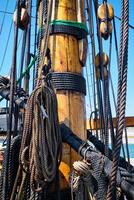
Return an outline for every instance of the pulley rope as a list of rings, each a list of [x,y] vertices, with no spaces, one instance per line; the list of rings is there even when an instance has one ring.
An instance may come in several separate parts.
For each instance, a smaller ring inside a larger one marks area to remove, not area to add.
[[[101,97],[102,95],[103,99],[101,101],[102,102],[100,106],[101,107],[99,108],[103,110],[101,111],[103,114],[102,116],[102,113],[100,117],[101,123],[101,127],[103,127],[104,131],[104,132],[107,136],[107,131],[108,131],[106,127],[108,123],[107,122],[108,113],[107,113],[106,109],[108,109],[108,106],[106,104],[108,103],[106,102],[107,100],[105,92],[106,93],[105,81],[104,72],[104,67],[101,60],[101,56],[103,52],[102,40],[99,29],[99,20],[97,16],[97,12],[96,13],[97,30],[97,34],[98,42],[99,51],[99,55],[100,59],[99,57],[100,67],[101,72],[102,84],[100,80],[99,81],[100,93],[102,92],[100,91],[103,91]],[[95,2],[95,10],[97,11],[97,8],[98,2]],[[102,86],[102,90],[101,89],[101,84]],[[100,102],[100,97],[99,96],[99,100]],[[102,108],[102,104],[103,102],[103,106]],[[107,138],[106,140],[108,141]],[[107,144],[106,145],[107,147]]]
[[[95,47],[94,43],[95,45],[94,31],[93,16],[93,7],[92,0],[86,0],[87,12],[88,16],[89,28],[89,32],[91,43],[92,60],[93,66],[93,88],[94,102],[93,100],[94,104],[95,118],[97,121],[97,102],[96,95],[98,98],[97,92],[97,88],[98,86],[96,80],[95,65],[95,56],[96,52]],[[96,122],[96,135],[98,138],[98,126]]]

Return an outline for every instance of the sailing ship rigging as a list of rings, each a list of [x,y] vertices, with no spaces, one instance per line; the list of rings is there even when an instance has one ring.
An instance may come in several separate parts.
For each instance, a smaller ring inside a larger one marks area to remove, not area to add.
[[[129,22],[129,0],[121,0],[121,8],[120,45],[118,48],[114,8],[108,1],[104,0],[101,3],[96,0],[37,0],[33,16],[33,0],[17,0],[13,17],[14,32],[12,62],[10,73],[10,77],[0,76],[0,88],[1,102],[4,98],[7,103],[7,107],[0,111],[6,114],[7,122],[6,139],[3,144],[4,148],[1,149],[2,165],[0,180],[0,200],[41,200],[45,199],[50,200],[56,199],[95,200],[107,200],[134,199],[134,167],[130,162],[130,158],[128,146],[127,126],[125,114],[126,106],[127,82],[128,58],[128,50],[129,28],[134,28]],[[115,47],[118,70],[118,74],[117,97],[115,96],[111,74],[112,46],[113,40],[115,43]],[[85,97],[88,92],[90,111],[89,128],[86,127],[85,104]],[[32,53],[30,48],[31,40],[32,18],[34,18],[34,49]],[[114,123],[110,94],[110,86],[112,89],[113,99],[116,111],[116,119]],[[21,51],[18,50],[19,37],[20,31],[22,34]],[[122,141],[123,135],[123,130],[125,132],[126,148],[126,152]],[[105,47],[104,43],[108,45],[109,52],[105,53]],[[91,82],[93,98],[91,97],[89,83]],[[19,65],[17,58],[18,53],[20,53]],[[123,158],[121,155],[121,148],[123,152]],[[97,38],[95,35],[95,29],[97,33]]]

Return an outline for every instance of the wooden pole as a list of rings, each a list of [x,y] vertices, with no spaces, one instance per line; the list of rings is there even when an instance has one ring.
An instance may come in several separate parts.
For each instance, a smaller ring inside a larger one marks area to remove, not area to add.
[[[59,72],[69,72],[78,73],[82,75],[82,67],[79,58],[79,44],[78,40],[73,36],[65,34],[59,34],[57,35],[51,35],[49,38],[49,46],[51,55],[52,67],[52,71]],[[77,92],[65,91],[57,91],[58,108],[59,122],[63,122],[73,130],[80,138],[85,139],[86,137],[86,125],[85,104],[85,100],[84,95]],[[84,6],[84,0],[55,0],[53,4],[53,9],[52,16],[51,20],[55,19],[58,20],[65,20],[76,21],[83,15],[84,11],[79,12],[79,15],[77,15],[77,8],[80,10],[79,4],[81,4],[81,10],[83,10]],[[61,178],[61,187],[63,188],[67,187],[68,178],[70,170],[74,161],[79,159],[77,154],[65,143],[63,146],[63,153],[61,166],[59,168],[63,175]]]

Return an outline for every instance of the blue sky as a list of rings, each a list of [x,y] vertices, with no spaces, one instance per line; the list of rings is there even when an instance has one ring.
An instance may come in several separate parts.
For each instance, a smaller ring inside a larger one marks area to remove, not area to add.
[[[1,69],[1,66],[2,60],[4,53],[6,44],[11,24],[12,19],[12,15],[8,14],[6,14],[4,24],[2,30],[0,34],[0,73],[1,75],[5,75],[9,74],[12,61],[12,56],[13,36],[13,26],[12,29],[10,37],[9,42],[9,43],[4,62]],[[134,116],[134,85],[133,87],[134,81],[134,34],[134,30],[130,29],[129,42],[129,53],[128,72],[128,83],[127,98],[127,102],[126,115],[129,116]],[[112,50],[112,57],[111,70],[113,82],[115,90],[116,92],[117,82],[117,68],[114,43],[113,41]],[[114,9],[116,15],[120,17],[120,12],[121,0],[110,0],[109,3],[113,5]],[[133,8],[134,10],[134,1],[130,0],[130,24],[134,25]],[[7,11],[12,12],[14,11],[15,5],[15,1],[13,0],[9,0]],[[6,10],[5,9],[5,8],[7,0],[3,1],[1,1],[0,6],[0,11]],[[118,44],[119,42],[119,36],[120,30],[119,32],[120,23],[117,19],[116,21],[117,32],[118,38]],[[3,17],[3,13],[0,13],[0,28],[1,26]],[[108,45],[109,44],[105,42],[105,52],[107,52]],[[33,50],[33,44],[32,43],[31,46],[31,54]],[[33,37],[34,29],[32,29],[32,39],[34,36]],[[19,45],[19,49],[18,51],[20,54],[20,49],[21,45]],[[35,0],[34,0],[32,5],[35,5]],[[21,38],[21,34],[20,32],[19,38]],[[19,54],[18,56],[18,61],[19,59]]]

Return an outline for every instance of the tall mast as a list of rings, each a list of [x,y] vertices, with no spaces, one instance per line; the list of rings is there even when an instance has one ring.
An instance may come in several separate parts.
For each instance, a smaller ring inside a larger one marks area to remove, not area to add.
[[[49,46],[51,57],[52,67],[52,71],[60,73],[68,72],[73,74],[82,76],[82,65],[79,58],[79,47],[83,47],[83,42],[79,40],[74,36],[70,34],[57,34],[55,33],[50,35],[49,40]],[[67,90],[56,90],[56,92],[58,103],[58,108],[59,122],[63,122],[73,130],[80,138],[85,139],[86,137],[86,126],[85,103],[85,95],[79,92]],[[77,23],[82,21],[84,10],[84,0],[58,0],[53,1],[53,5],[51,21],[56,20],[61,20],[62,23],[64,19],[65,23],[72,21]],[[60,167],[60,169],[63,174],[63,180],[61,180],[61,186],[66,187],[70,169],[71,169],[73,162],[78,159],[78,155],[65,143],[63,146],[63,152],[62,161]],[[39,13],[41,10],[41,4],[39,7]],[[64,80],[66,82],[66,76]]]

